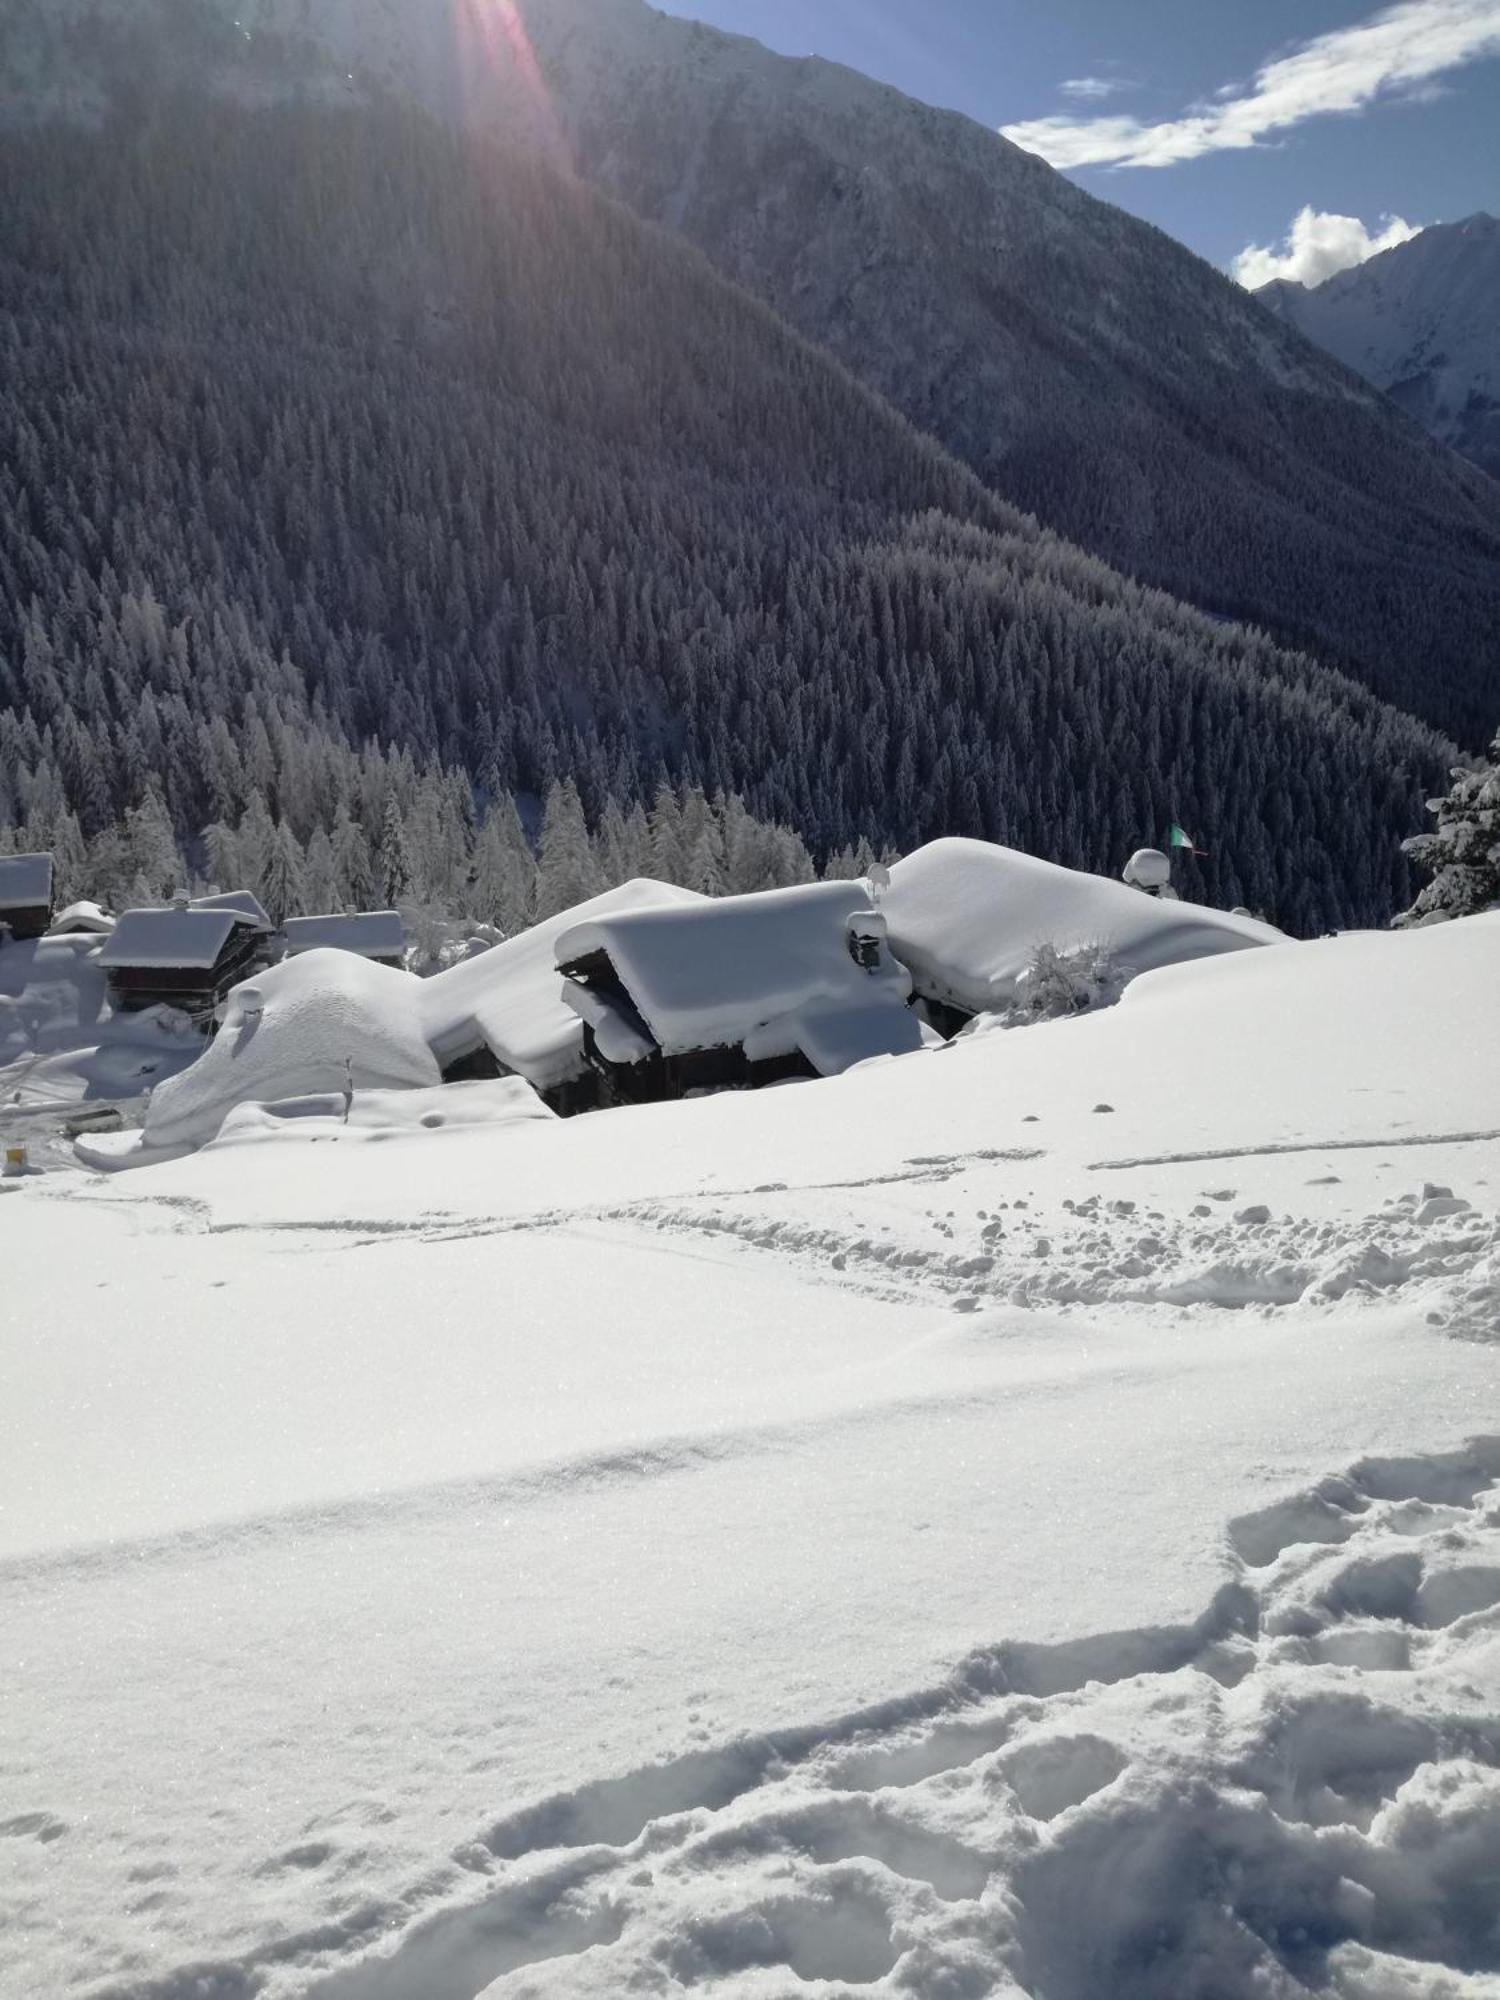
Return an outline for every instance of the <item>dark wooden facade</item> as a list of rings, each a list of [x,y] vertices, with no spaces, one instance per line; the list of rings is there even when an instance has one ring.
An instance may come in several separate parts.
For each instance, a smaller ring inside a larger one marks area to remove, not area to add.
[[[602,1108],[606,1101],[603,1078],[597,1067],[591,1064],[584,1073],[545,1088],[532,1085],[544,1103],[559,1116],[565,1117]],[[498,1078],[521,1074],[502,1062],[486,1044],[446,1063],[441,1072],[441,1079],[444,1084]]]
[[[108,981],[112,1003],[118,1011],[133,1012],[160,1005],[173,1007],[189,1015],[201,1027],[212,1032],[214,1011],[234,986],[269,963],[269,942],[265,934],[246,924],[235,924],[213,966],[109,966]]]
[[[698,1092],[756,1088],[782,1081],[815,1078],[818,1072],[799,1051],[756,1061],[748,1058],[741,1043],[664,1054],[659,1048],[631,1065],[612,1061],[600,1050],[593,1027],[584,1022],[584,1048],[588,1063],[601,1079],[605,1102],[613,1105],[646,1103],[679,1098]],[[600,995],[645,1041],[656,1041],[606,952],[600,951],[560,968],[563,977]]]

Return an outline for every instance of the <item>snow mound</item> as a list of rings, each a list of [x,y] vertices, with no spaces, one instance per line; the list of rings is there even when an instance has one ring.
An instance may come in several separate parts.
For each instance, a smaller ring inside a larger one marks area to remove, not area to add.
[[[920,1045],[920,1030],[892,1018],[903,1012],[912,987],[908,973],[884,951],[868,971],[851,956],[848,922],[869,908],[865,884],[845,881],[816,884],[577,922],[557,939],[557,963],[568,967],[604,954],[664,1055],[743,1044],[755,1061],[801,1050],[817,1064],[816,1048],[841,1068],[863,1054],[890,1053]],[[827,1017],[826,1033],[812,1027],[818,1017]]]
[[[656,906],[698,904],[705,900],[690,890],[639,877],[541,923],[422,982],[421,1005],[427,1038],[437,1062],[444,1068],[487,1047],[504,1066],[545,1091],[581,1074],[584,1067],[582,1023],[562,997],[563,982],[556,965],[556,941],[574,925],[597,918]]]
[[[339,950],[315,950],[275,967],[231,992],[222,1031],[194,1065],[159,1088],[148,1107],[144,1136],[151,1147],[195,1146],[216,1138],[228,1113],[237,1105],[342,1091],[348,1074],[357,1089],[436,1085],[440,1077],[423,1032],[419,984],[410,975],[373,964]]]
[[[947,838],[932,842],[896,864],[883,903],[893,952],[911,969],[919,993],[973,1013],[991,1012],[1013,1003],[1037,946],[1046,942],[1064,953],[1103,943],[1129,975],[1249,947],[1287,942],[1283,934],[1267,924],[1190,903],[1157,899],[1113,880],[1059,866],[1009,848],[971,839]]]
[[[399,1135],[417,1136],[449,1130],[554,1121],[556,1116],[529,1085],[516,1076],[420,1088],[358,1090],[347,1102],[343,1091],[325,1091],[269,1102],[248,1102],[235,1106],[223,1120],[214,1148],[278,1140],[356,1143]]]

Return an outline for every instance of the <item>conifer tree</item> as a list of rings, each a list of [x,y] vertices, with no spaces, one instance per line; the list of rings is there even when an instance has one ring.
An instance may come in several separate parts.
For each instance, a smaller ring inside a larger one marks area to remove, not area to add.
[[[1453,768],[1448,794],[1428,802],[1438,824],[1433,830],[1411,837],[1403,845],[1419,867],[1432,876],[1412,907],[1396,920],[1398,927],[1413,927],[1477,913],[1500,905],[1500,735],[1497,731],[1487,760]]]
[[[601,888],[578,791],[571,779],[562,779],[548,790],[538,848],[535,914],[537,921],[571,908],[597,894]]]

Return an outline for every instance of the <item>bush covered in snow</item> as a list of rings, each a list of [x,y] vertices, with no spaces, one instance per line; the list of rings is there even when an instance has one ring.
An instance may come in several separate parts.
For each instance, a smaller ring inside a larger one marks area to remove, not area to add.
[[[1016,998],[1010,1011],[1018,1023],[1051,1019],[1113,1004],[1123,989],[1127,976],[1105,941],[1095,940],[1064,949],[1049,941],[1038,942],[1028,964],[1016,983]]]
[[[1395,920],[1398,927],[1420,925],[1477,913],[1500,904],[1500,735],[1497,731],[1488,761],[1453,768],[1451,790],[1442,798],[1429,801],[1429,809],[1437,818],[1436,828],[1406,840],[1405,850],[1432,878],[1409,911]]]

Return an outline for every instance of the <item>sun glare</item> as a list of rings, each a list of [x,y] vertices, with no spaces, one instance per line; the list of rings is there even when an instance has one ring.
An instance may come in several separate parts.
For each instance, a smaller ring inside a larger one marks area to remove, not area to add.
[[[536,133],[557,153],[567,158],[569,150],[564,128],[538,60],[519,0],[453,0],[458,37],[461,83],[472,113],[479,119],[492,107],[494,83],[514,80],[520,91],[508,93],[512,100],[518,95]]]

